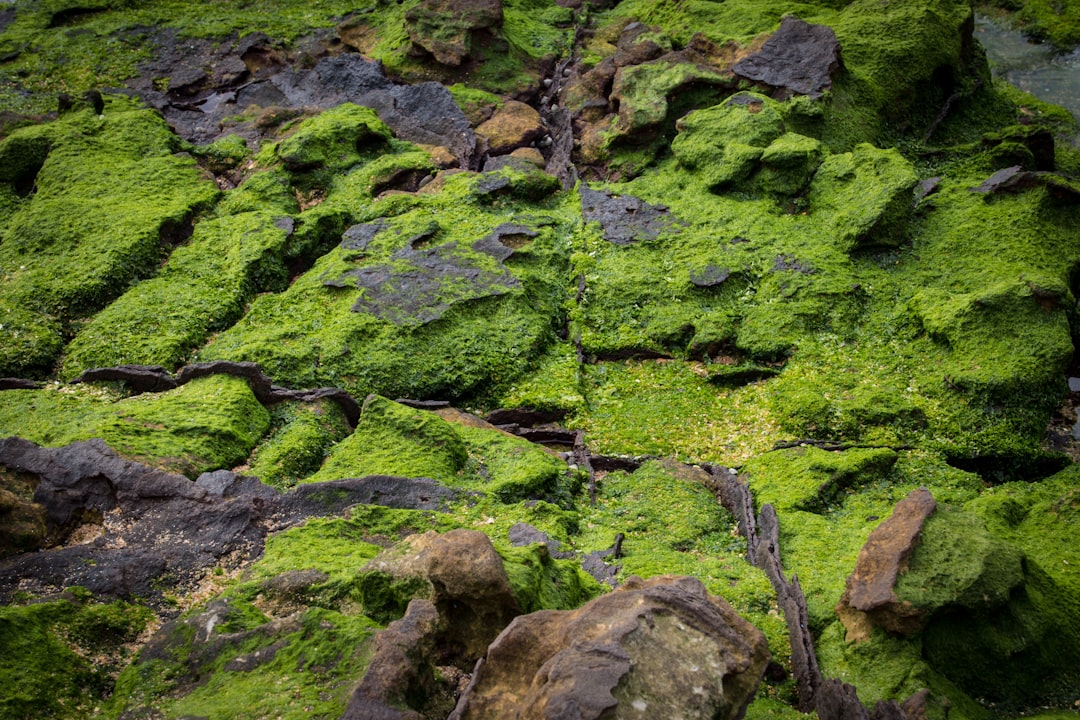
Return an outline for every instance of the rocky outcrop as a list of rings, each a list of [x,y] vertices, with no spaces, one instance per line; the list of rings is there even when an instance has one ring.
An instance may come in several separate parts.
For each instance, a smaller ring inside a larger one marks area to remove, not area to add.
[[[118,456],[98,439],[58,448],[42,448],[19,438],[0,439],[0,466],[33,484],[33,502],[7,503],[22,521],[11,528],[18,529],[38,516],[45,528],[27,541],[27,529],[17,539],[50,549],[45,552],[19,554],[0,561],[0,598],[9,599],[16,589],[46,594],[77,584],[98,595],[117,598],[160,598],[169,585],[190,583],[220,561],[239,563],[257,557],[267,534],[293,525],[309,517],[339,513],[351,505],[362,503],[437,510],[455,494],[431,480],[377,476],[302,485],[286,495],[257,481],[224,471],[203,474],[196,482]]]
[[[432,54],[435,60],[443,65],[458,66],[471,54],[474,33],[497,30],[503,23],[503,10],[501,0],[425,0],[408,10],[405,15],[410,39],[416,46]]]
[[[525,718],[632,718],[651,711],[670,716],[740,719],[764,672],[769,655],[763,634],[736,614],[725,601],[707,593],[698,579],[664,576],[644,581],[634,578],[616,590],[589,603],[578,610],[566,612],[540,612],[518,618],[490,645],[452,716],[453,720],[511,717]]]
[[[936,510],[936,503],[929,490],[922,488],[912,492],[896,506],[891,516],[872,531],[859,555],[855,569],[847,579],[846,588],[836,610],[847,631],[848,642],[868,639],[872,625],[897,633],[909,633],[920,629],[925,619],[922,611],[898,599],[893,589],[899,575],[906,570],[911,555],[920,539],[924,522]]]

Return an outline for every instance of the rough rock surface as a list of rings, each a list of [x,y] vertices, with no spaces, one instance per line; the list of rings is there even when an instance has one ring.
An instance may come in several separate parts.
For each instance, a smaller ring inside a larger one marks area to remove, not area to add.
[[[708,594],[696,578],[663,576],[644,581],[633,578],[618,589],[572,612],[543,611],[518,618],[492,643],[451,718],[458,720],[510,717],[529,718],[632,718],[651,711],[674,717],[740,718],[763,675],[769,656],[764,636],[739,616],[723,600]]]
[[[453,530],[443,534],[432,532],[407,537],[401,545],[376,557],[365,566],[365,571],[373,575],[400,580],[414,578],[426,588],[419,591],[419,595],[431,601],[438,612],[443,633],[439,643],[445,659],[469,666],[474,658],[479,657],[490,642],[521,610],[511,588],[500,558],[487,536],[480,532],[467,530]]]
[[[472,48],[472,33],[479,31],[499,29],[503,21],[502,0],[424,0],[406,13],[409,35],[413,43],[431,53],[437,62],[452,66],[459,66],[469,55]]]
[[[650,204],[630,195],[617,196],[605,191],[593,190],[583,183],[580,189],[583,217],[588,222],[600,222],[606,240],[617,245],[626,245],[641,241],[654,239],[664,232],[678,229],[678,220],[670,215],[668,207]]]
[[[869,636],[871,627],[876,625],[897,633],[911,632],[920,628],[925,618],[920,610],[900,601],[893,590],[898,576],[907,569],[908,561],[920,538],[924,522],[936,510],[936,502],[928,490],[922,488],[912,492],[894,508],[893,514],[871,533],[859,554],[855,569],[848,578],[845,591],[836,609],[847,630],[848,641],[866,640]]]
[[[793,16],[785,16],[779,29],[765,42],[760,51],[736,63],[732,69],[739,76],[771,86],[810,96],[820,96],[821,92],[831,87],[833,73],[840,65],[840,45],[833,30],[827,26],[810,24]]]
[[[252,478],[244,478],[227,471],[203,474],[196,482],[119,457],[98,439],[54,449],[42,448],[19,438],[0,439],[0,466],[35,479],[34,503],[44,517],[49,544],[62,546],[44,552],[25,553],[0,561],[0,597],[8,598],[17,590],[49,593],[75,584],[107,597],[159,597],[165,588],[158,583],[162,576],[181,584],[195,579],[213,565],[230,557],[237,563],[257,555],[268,532],[281,530],[310,516],[335,514],[358,502],[438,510],[454,493],[425,479],[370,477],[304,485],[284,495]]]

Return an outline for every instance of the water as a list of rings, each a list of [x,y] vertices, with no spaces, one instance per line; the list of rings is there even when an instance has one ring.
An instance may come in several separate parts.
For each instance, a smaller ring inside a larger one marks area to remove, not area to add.
[[[986,50],[993,74],[1042,100],[1066,107],[1080,122],[1080,47],[1067,54],[1056,53],[1049,45],[1031,43],[1019,32],[1001,28],[986,17],[976,16],[975,36]]]

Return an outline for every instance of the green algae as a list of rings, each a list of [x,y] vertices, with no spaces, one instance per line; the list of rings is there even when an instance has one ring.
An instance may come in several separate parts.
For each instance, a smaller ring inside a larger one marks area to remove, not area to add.
[[[623,535],[620,558],[607,557],[604,561],[619,568],[618,579],[636,575],[644,578],[665,574],[690,574],[700,579],[711,592],[724,598],[739,612],[765,632],[772,655],[779,662],[788,663],[790,650],[786,629],[775,605],[775,597],[764,573],[745,562],[746,542],[739,536],[734,520],[703,484],[704,471],[667,461],[650,461],[633,473],[616,472],[607,474],[598,482],[597,505],[587,507],[580,502],[580,534],[570,539],[580,553],[611,549],[617,533]]]
[[[321,467],[330,449],[349,434],[350,428],[342,410],[337,403],[327,400],[320,400],[312,403],[280,403],[272,407],[270,430],[266,437],[256,448],[249,462],[250,472],[265,483],[282,489],[290,487],[303,480]]]
[[[499,550],[513,593],[525,614],[542,610],[573,610],[602,593],[602,586],[591,576],[582,570],[578,562],[552,558],[546,545],[536,544],[527,546]]]
[[[454,426],[431,413],[415,409],[372,395],[365,400],[359,422],[353,434],[335,446],[318,472],[309,478],[311,482],[378,474],[408,477],[426,477],[445,482],[453,480],[464,467],[468,458],[466,445]]]
[[[153,615],[147,608],[125,602],[103,603],[91,600],[72,588],[74,598],[0,608],[0,717],[80,718],[96,716],[102,704],[112,691],[116,676],[129,659],[131,643],[142,633]]]
[[[255,398],[244,379],[219,375],[196,380],[171,391],[124,398],[92,388],[66,387],[11,391],[0,394],[0,435],[22,437],[44,446],[57,447],[81,440],[100,438],[120,455],[194,478],[205,471],[232,467],[242,462],[269,427],[269,414]]]
[[[454,175],[438,195],[392,196],[369,205],[352,220],[369,223],[383,217],[382,228],[362,254],[340,247],[323,256],[283,293],[260,296],[243,319],[200,352],[200,359],[253,360],[277,381],[299,387],[334,385],[361,396],[371,392],[400,397],[461,397],[507,383],[528,368],[530,361],[551,341],[563,295],[563,198],[549,200],[553,213],[543,220],[511,215],[524,198],[538,199],[531,177],[504,170],[506,196],[473,193],[482,178]],[[427,247],[449,265],[466,269],[433,273],[421,294],[397,292],[394,279],[363,291],[349,273],[423,274]],[[507,221],[525,222],[537,235],[502,263],[470,246]],[[492,280],[486,292],[454,279],[456,274],[474,268]],[[332,191],[324,205],[339,203]],[[340,191],[348,199],[356,191],[347,187]]]
[[[322,468],[308,479],[316,481],[380,474],[408,477],[429,477],[447,486],[479,491],[505,502],[548,496],[556,492],[566,465],[535,445],[492,428],[476,427],[447,421],[432,413],[407,407],[373,395],[366,399],[359,423],[353,434],[333,447]]]
[[[5,374],[41,373],[53,361],[58,339],[56,330],[105,306],[136,280],[155,273],[170,244],[179,240],[192,215],[212,202],[218,193],[213,184],[200,177],[193,159],[176,154],[178,142],[159,115],[124,100],[111,99],[100,118],[85,110],[69,114],[54,123],[17,131],[0,145],[0,155],[37,153],[29,163],[40,168],[32,180],[35,191],[8,220],[0,247],[0,266],[4,268],[0,291],[0,304],[19,309],[5,314],[3,333],[6,338],[0,369]],[[49,150],[40,158],[42,137]],[[16,173],[27,172],[16,162]],[[7,182],[26,182],[15,176]]]
[[[6,58],[0,66],[0,109],[22,112],[42,112],[54,109],[58,92],[77,96],[93,88],[122,86],[124,81],[138,74],[139,64],[151,58],[154,34],[150,28],[174,32],[182,37],[213,38],[230,43],[255,31],[289,44],[317,28],[334,27],[344,15],[356,9],[356,5],[335,0],[312,6],[277,0],[255,7],[238,0],[228,0],[200,9],[176,0],[134,3],[112,2],[80,2],[17,3],[15,20],[0,35],[0,55]]]
[[[153,658],[138,660],[121,675],[106,715],[112,717],[153,708],[171,717],[202,715],[240,720],[273,716],[285,718],[338,717],[352,693],[355,678],[361,675],[370,657],[370,643],[377,626],[367,617],[345,615],[320,608],[312,608],[278,627],[270,623],[242,632],[230,633],[212,627],[210,637],[199,638],[193,633],[174,633]]]
[[[200,222],[190,242],[174,252],[158,276],[141,282],[89,321],[67,346],[61,372],[65,377],[74,377],[87,369],[125,364],[160,365],[174,370],[185,364],[213,331],[228,327],[242,316],[247,300],[257,292],[285,288],[289,273],[283,261],[291,227],[269,213],[246,213]]]

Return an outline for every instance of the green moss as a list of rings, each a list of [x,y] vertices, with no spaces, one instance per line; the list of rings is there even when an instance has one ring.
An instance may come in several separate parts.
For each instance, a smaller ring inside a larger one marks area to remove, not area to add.
[[[276,153],[287,169],[295,171],[308,171],[321,168],[342,170],[359,161],[361,155],[383,147],[390,140],[391,132],[371,108],[359,106],[351,103],[344,103],[299,124],[296,130],[277,145]]]
[[[31,391],[11,391],[0,394],[0,435],[16,435],[46,446],[62,446],[78,440],[100,438],[119,454],[169,470],[183,473],[193,478],[205,471],[235,466],[244,460],[269,426],[269,414],[255,398],[244,379],[219,375],[193,381],[172,391],[123,398],[92,388],[53,388]]]
[[[506,196],[474,195],[475,178],[455,174],[438,195],[392,196],[372,204],[352,219],[367,223],[390,215],[362,254],[340,247],[325,255],[283,293],[258,297],[243,320],[202,351],[202,359],[254,360],[278,382],[298,387],[328,385],[343,387],[357,396],[375,392],[393,397],[459,397],[503,386],[524,371],[550,341],[563,297],[565,230],[562,219],[565,199],[559,196],[548,201],[552,215],[516,218],[536,228],[536,234],[503,263],[470,247],[498,226],[513,219],[525,196],[534,199],[530,177],[509,173]],[[459,271],[425,270],[424,246],[460,267],[479,270],[481,282],[465,283]],[[392,275],[376,290],[357,287],[356,271]],[[422,275],[424,291],[397,290],[403,279]],[[356,190],[346,186],[353,174],[326,200],[328,207],[338,203],[335,192],[348,200]],[[369,179],[361,168],[361,182],[370,193]]]
[[[601,593],[601,585],[591,576],[583,571],[577,561],[553,560],[545,545],[536,544],[527,546],[504,549],[500,553],[513,592],[524,613],[529,613],[541,610],[570,610],[578,607]]]
[[[20,3],[15,20],[0,36],[0,55],[7,58],[0,66],[0,109],[39,113],[55,109],[57,92],[78,96],[92,88],[123,86],[125,80],[138,74],[138,64],[151,58],[148,28],[171,29],[186,37],[217,38],[229,43],[253,32],[262,32],[287,44],[317,28],[333,28],[345,14],[356,9],[356,5],[335,0],[317,5],[298,5],[287,0],[274,0],[257,8],[238,0],[225,0],[197,11],[190,4],[169,0],[136,3],[87,1],[71,2]]]
[[[758,456],[743,468],[754,477],[752,484],[757,502],[773,504],[781,514],[788,509],[819,513],[827,512],[830,507],[842,504],[846,495],[856,493],[863,486],[883,480],[889,473],[897,459],[897,453],[889,449],[854,449],[843,452],[829,452],[810,446],[778,451]]]
[[[452,480],[465,465],[468,456],[465,444],[455,427],[433,414],[395,403],[372,394],[365,400],[360,420],[353,434],[333,448],[322,467],[309,481],[318,481],[378,474],[431,478],[442,481]]]
[[[833,225],[839,244],[852,248],[860,244],[897,244],[904,239],[905,221],[908,215],[917,178],[911,165],[897,150],[881,150],[862,143],[851,152],[827,157],[814,176],[807,198],[813,213]]]
[[[145,628],[153,615],[147,608],[123,602],[105,604],[91,601],[63,600],[0,608],[0,717],[80,718],[96,716],[101,704],[111,692],[118,672],[128,660],[129,649],[124,645],[133,641]]]
[[[764,399],[767,385],[753,384],[731,388],[719,388],[709,382],[703,365],[676,361],[630,361],[625,363],[607,362],[585,368],[585,391],[588,405],[567,419],[567,424],[586,431],[586,441],[594,451],[615,454],[659,455],[736,465],[753,455],[769,449],[775,440],[775,422]]]
[[[199,223],[190,242],[175,251],[160,274],[135,286],[92,319],[68,345],[61,372],[71,378],[88,369],[126,364],[162,365],[174,370],[187,362],[196,348],[202,346],[212,331],[227,327],[242,316],[247,300],[257,292],[283,289],[289,276],[284,260],[292,220],[261,212],[228,216]]]
[[[992,716],[987,710],[976,703],[962,690],[928,665],[921,657],[921,644],[920,640],[893,636],[876,629],[868,641],[859,643],[847,643],[844,639],[844,629],[840,622],[834,622],[821,634],[816,645],[820,665],[824,674],[855,685],[861,702],[869,704],[881,699],[895,699],[902,701],[923,689],[931,690],[926,705],[927,717],[934,720],[959,717],[974,720],[984,720]]]
[[[213,184],[200,177],[193,159],[176,154],[178,141],[158,114],[136,107],[128,100],[110,99],[106,115],[97,118],[88,111],[73,112],[50,125],[16,131],[2,146],[22,146],[24,132],[35,138],[47,134],[49,151],[33,181],[37,191],[9,220],[0,249],[0,264],[5,270],[0,282],[0,299],[22,310],[5,328],[0,373],[19,374],[43,366],[57,341],[49,326],[82,318],[108,304],[135,280],[156,273],[165,247],[176,241],[194,212],[210,203],[218,194]]]
[[[981,9],[992,13],[997,17],[1004,17],[1035,40],[1049,42],[1062,52],[1069,52],[1080,42],[1080,11],[1071,3],[1057,3],[1046,0],[1025,0],[1021,3],[1014,0],[987,0],[979,3]]]
[[[366,616],[351,616],[313,607],[277,627],[270,623],[231,635],[215,625],[213,641],[176,632],[158,657],[139,661],[127,669],[117,682],[117,691],[108,708],[108,715],[143,712],[151,708],[171,716],[199,715],[233,719],[254,719],[272,715],[287,718],[329,717],[341,714],[351,694],[356,678],[361,676],[370,658],[370,643],[376,627]]]
[[[992,537],[976,516],[940,506],[924,524],[920,541],[909,560],[908,569],[898,578],[895,589],[898,598],[928,612],[952,605],[975,609],[1000,606],[1008,601],[1011,591],[1023,582],[1022,555],[1015,547]]]
[[[271,408],[271,432],[255,451],[250,462],[250,472],[265,483],[281,488],[291,487],[319,469],[331,447],[348,436],[350,429],[340,406],[330,400],[321,400],[311,403],[281,403]]]
[[[632,474],[621,472],[609,473],[600,480],[596,506],[586,506],[583,499],[580,504],[580,535],[572,538],[574,548],[583,553],[611,549],[617,533],[623,533],[622,558],[607,557],[604,561],[619,568],[619,579],[635,575],[645,578],[662,574],[688,574],[699,578],[712,593],[722,596],[739,612],[765,632],[774,658],[786,664],[791,656],[786,629],[775,605],[775,596],[763,573],[745,562],[746,543],[739,535],[733,519],[702,484],[704,471],[683,467],[669,461],[651,461]]]

